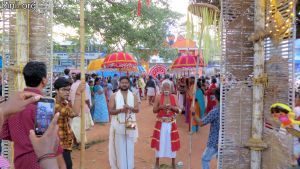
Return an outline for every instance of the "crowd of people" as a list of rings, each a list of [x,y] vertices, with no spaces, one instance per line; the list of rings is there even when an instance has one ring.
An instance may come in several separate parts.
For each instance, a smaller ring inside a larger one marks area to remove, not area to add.
[[[156,160],[155,167],[159,169],[159,159],[165,157],[172,159],[172,167],[176,169],[176,153],[180,148],[180,139],[176,123],[176,115],[184,114],[192,132],[197,132],[201,126],[211,123],[211,131],[208,143],[202,159],[203,169],[209,168],[209,162],[212,156],[216,154],[217,150],[219,119],[218,101],[220,96],[218,89],[218,76],[210,78],[202,77],[197,80],[197,87],[194,91],[195,77],[180,77],[167,75],[157,77],[147,76],[124,76],[102,77],[95,74],[86,74],[85,83],[81,81],[80,74],[70,74],[70,70],[66,69],[62,75],[56,77],[53,84],[55,102],[55,116],[49,128],[42,137],[36,137],[33,131],[35,126],[36,103],[43,95],[43,91],[48,83],[46,64],[39,62],[28,62],[23,70],[26,87],[23,92],[18,93],[18,97],[13,97],[0,105],[7,108],[2,110],[1,119],[2,126],[0,135],[1,139],[14,141],[14,165],[16,169],[61,168],[72,169],[73,165],[71,151],[78,146],[82,139],[80,133],[80,115],[85,112],[86,120],[85,130],[89,130],[95,123],[105,124],[110,122],[109,143],[109,161],[112,169],[134,169],[134,146],[138,136],[138,123],[135,116],[140,110],[140,104],[142,100],[148,100],[149,106],[153,106],[153,113],[157,116],[150,147],[156,151]],[[11,110],[7,109],[12,99],[23,103]],[[81,113],[81,99],[83,91],[85,93],[84,112]],[[195,95],[195,106],[192,106],[192,100]]]
[[[82,83],[80,74],[70,74],[70,70],[66,69],[63,74],[55,77],[53,84],[55,102],[55,115],[47,131],[41,136],[36,136],[34,131],[36,118],[37,101],[43,97],[43,91],[48,84],[47,69],[43,62],[27,62],[22,72],[25,80],[26,88],[21,92],[17,92],[10,96],[8,100],[0,104],[0,139],[14,141],[14,166],[18,169],[73,169],[72,150],[78,146],[82,139],[88,140],[80,136],[81,122],[80,116],[83,112],[86,116],[85,129],[89,130],[96,123],[103,125],[110,123],[109,136],[109,162],[112,169],[134,169],[134,150],[138,135],[138,122],[136,116],[140,111],[140,105],[143,100],[148,100],[147,105],[153,108],[153,112],[156,117],[150,147],[155,150],[155,169],[160,169],[160,158],[170,158],[172,167],[176,169],[176,154],[180,149],[181,145],[180,138],[176,122],[178,114],[183,114],[188,131],[192,133],[198,132],[202,126],[210,124],[210,131],[207,145],[202,156],[202,169],[209,169],[211,160],[218,152],[218,145],[220,121],[220,89],[220,76],[204,77],[197,78],[193,77],[182,77],[166,75],[154,77],[150,75],[133,76],[124,76],[102,77],[95,74],[86,74],[86,79]],[[300,146],[299,139],[294,138],[294,166],[300,166]],[[300,114],[300,94],[296,91],[295,100],[295,120],[299,120]],[[0,167],[9,167],[9,162],[0,156]],[[82,93],[85,93],[84,112],[81,111]],[[295,125],[296,130],[300,131],[299,126]]]

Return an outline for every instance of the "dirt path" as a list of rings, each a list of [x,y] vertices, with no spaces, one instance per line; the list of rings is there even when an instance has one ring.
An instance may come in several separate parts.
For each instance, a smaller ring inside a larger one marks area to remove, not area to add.
[[[148,106],[147,102],[143,101],[141,105],[141,110],[137,117],[138,117],[139,137],[138,141],[135,145],[135,169],[152,169],[154,165],[155,161],[155,154],[154,150],[150,148],[150,143],[153,130],[155,122],[155,117],[152,111],[152,107]],[[108,158],[108,146],[109,124],[104,125],[96,124],[93,128],[88,131],[88,142],[96,141],[97,143],[91,146],[86,150],[86,154],[85,161],[86,169],[110,169]],[[209,129],[209,125],[208,127],[201,128],[200,131],[192,136],[192,141],[193,145],[192,150],[192,169],[201,169],[201,156],[206,146]],[[179,115],[177,121],[178,128],[180,136],[181,144],[181,148],[177,155],[176,161],[182,161],[184,165],[182,169],[188,169],[189,145],[188,125],[184,121],[184,115]],[[79,169],[80,151],[74,150],[72,154],[73,162],[74,169]],[[216,169],[217,160],[215,158],[211,163],[211,169]],[[171,160],[167,159],[162,159],[160,164],[170,164]]]

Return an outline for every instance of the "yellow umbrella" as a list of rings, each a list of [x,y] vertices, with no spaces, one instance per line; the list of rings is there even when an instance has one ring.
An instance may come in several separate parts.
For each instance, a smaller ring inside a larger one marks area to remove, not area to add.
[[[87,69],[89,71],[96,71],[102,69],[102,65],[104,61],[105,58],[100,58],[102,59],[97,59],[90,62]]]

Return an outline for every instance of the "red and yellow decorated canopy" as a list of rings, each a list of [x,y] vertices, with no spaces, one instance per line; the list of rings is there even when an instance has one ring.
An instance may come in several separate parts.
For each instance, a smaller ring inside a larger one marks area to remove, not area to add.
[[[128,53],[120,52],[115,52],[117,53],[113,53],[107,56],[106,57],[103,64],[103,68],[111,68],[116,69],[123,68],[136,67],[138,65],[136,61],[133,56],[129,55]]]
[[[193,68],[196,68],[197,60],[197,56],[193,56],[189,55],[187,56],[179,56],[172,64],[170,68],[173,70],[176,69]],[[199,68],[200,67],[204,67],[204,62],[202,56],[200,56]]]

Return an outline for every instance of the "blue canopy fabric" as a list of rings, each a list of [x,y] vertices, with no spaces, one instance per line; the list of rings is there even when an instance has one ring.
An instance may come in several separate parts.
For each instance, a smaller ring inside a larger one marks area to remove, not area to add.
[[[0,57],[0,69],[2,69],[2,63],[3,65],[2,58],[2,57]]]
[[[146,71],[144,67],[140,65],[139,64],[138,69],[139,73],[145,73]]]
[[[126,76],[126,73],[122,73],[115,71],[98,71],[97,74],[98,76],[105,77],[113,77],[115,73],[116,75],[117,73],[118,77],[122,76]]]

